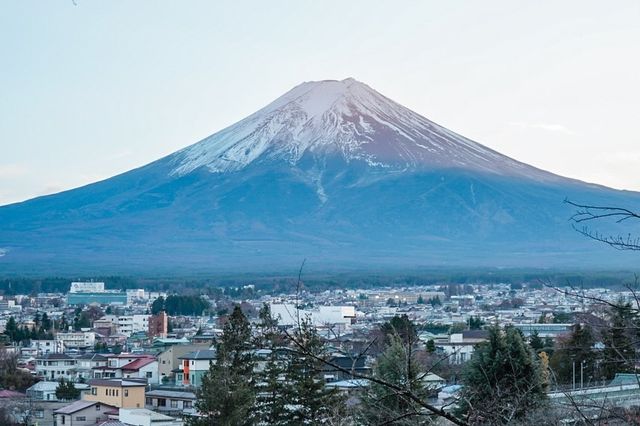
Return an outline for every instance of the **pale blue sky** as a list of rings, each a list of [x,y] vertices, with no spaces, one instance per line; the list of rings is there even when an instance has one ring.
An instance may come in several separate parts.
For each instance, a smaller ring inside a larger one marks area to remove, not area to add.
[[[640,1],[561,1],[337,1],[125,1],[65,0],[37,1],[18,0],[0,2],[0,205],[85,184],[140,166],[194,142],[250,114],[302,81],[354,77],[402,104],[451,129],[517,159],[563,175],[616,187],[640,190]]]

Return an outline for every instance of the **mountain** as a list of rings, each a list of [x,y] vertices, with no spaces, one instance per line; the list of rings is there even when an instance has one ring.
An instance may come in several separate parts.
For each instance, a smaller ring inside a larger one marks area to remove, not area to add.
[[[467,266],[514,267],[616,267],[633,265],[634,256],[597,245],[575,232],[567,221],[573,210],[563,199],[635,208],[640,206],[640,193],[615,190],[558,176],[510,158],[455,133],[390,100],[359,81],[347,79],[303,83],[245,119],[197,143],[150,164],[103,181],[61,193],[0,207],[0,269],[9,272],[147,272],[292,270],[305,258],[319,268],[398,268]],[[626,234],[631,228],[606,228]]]

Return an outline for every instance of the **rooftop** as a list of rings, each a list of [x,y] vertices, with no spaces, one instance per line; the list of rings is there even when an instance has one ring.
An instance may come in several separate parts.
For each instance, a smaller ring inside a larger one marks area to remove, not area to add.
[[[198,351],[191,352],[179,357],[179,359],[200,360],[212,360],[216,358],[216,352],[213,350],[196,350]]]
[[[92,386],[97,386],[132,387],[137,387],[141,386],[146,387],[147,384],[146,381],[136,381],[132,379],[93,379],[89,380],[88,384]]]

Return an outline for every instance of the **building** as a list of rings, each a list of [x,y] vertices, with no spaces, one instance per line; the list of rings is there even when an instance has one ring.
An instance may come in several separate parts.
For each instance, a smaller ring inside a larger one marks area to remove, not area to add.
[[[436,339],[434,342],[437,349],[447,356],[450,364],[462,364],[470,360],[476,345],[486,341],[489,333],[485,330],[468,330],[461,333],[454,333],[444,339]]]
[[[192,392],[175,391],[165,390],[153,390],[146,393],[145,408],[155,411],[170,415],[195,414],[196,412],[194,407],[196,399],[196,394]]]
[[[83,332],[82,331],[78,332],[58,332],[56,335],[56,340],[62,343],[66,349],[82,349],[93,348],[95,344],[95,333],[90,331]]]
[[[183,421],[179,420],[167,415],[142,408],[143,409],[125,409],[123,408],[119,410],[118,418],[121,423],[126,425],[147,426],[183,426]]]
[[[64,342],[59,340],[34,340],[29,340],[29,348],[35,352],[35,356],[45,355],[51,353],[61,353],[65,351]]]
[[[67,296],[67,304],[70,306],[95,304],[93,303],[104,305],[127,305],[127,297],[126,293],[117,291],[104,291],[106,292],[86,293],[69,293]]]
[[[66,354],[54,353],[49,353],[36,358],[36,368],[35,366],[36,375],[50,381],[58,381],[62,378],[75,381],[76,377],[76,370],[75,372],[76,363],[75,359]]]
[[[142,315],[137,315],[121,316],[117,317],[117,332],[124,335],[128,337],[135,333],[142,332],[147,332],[149,328],[149,321],[150,315],[140,314]]]
[[[58,401],[56,394],[56,390],[59,384],[57,381],[39,381],[26,390],[26,395],[34,401]],[[74,383],[74,387],[79,390],[81,396],[89,391],[89,384],[81,383]]]
[[[58,409],[54,411],[54,421],[57,426],[84,426],[95,425],[103,421],[108,420],[108,412],[114,411],[116,407],[98,401],[80,400]]]
[[[131,379],[93,379],[88,382],[91,388],[89,392],[83,398],[88,401],[96,401],[111,405],[120,408],[143,408],[145,403],[145,394],[146,382],[142,381],[135,381]]]
[[[70,288],[70,293],[100,293],[105,291],[104,285],[105,286],[104,282],[72,282]]]
[[[355,306],[319,306],[315,309],[297,311],[294,304],[281,304],[271,303],[270,307],[273,318],[277,319],[280,326],[295,326],[299,319],[309,318],[314,326],[326,326],[328,325],[337,326],[342,330],[349,328],[356,317]]]
[[[130,378],[145,379],[150,384],[159,384],[158,361],[153,356],[143,356],[121,367],[122,375],[123,378]]]
[[[216,354],[214,350],[198,350],[179,357],[181,364],[175,372],[176,382],[176,386],[188,386],[199,387],[202,383],[202,376],[208,372],[211,363],[215,362]]]
[[[159,364],[159,375],[160,381],[166,381],[174,378],[174,370],[181,366],[182,362],[179,358],[191,352],[209,349],[210,345],[206,344],[205,345],[185,344],[173,344],[157,355],[157,359]]]
[[[521,331],[525,337],[528,337],[535,332],[537,332],[538,336],[542,338],[548,338],[546,337],[555,338],[564,334],[570,333],[572,328],[573,324],[561,323],[529,323],[525,324],[517,323],[512,325]]]
[[[96,378],[94,373],[96,368],[101,367],[106,367],[108,361],[106,357],[102,355],[93,353],[88,353],[76,357],[76,373],[78,377],[86,380]]]
[[[166,337],[168,332],[168,318],[167,314],[163,311],[162,311],[157,314],[152,316],[149,320],[148,326],[148,330],[147,334],[149,338],[159,337],[162,338]]]

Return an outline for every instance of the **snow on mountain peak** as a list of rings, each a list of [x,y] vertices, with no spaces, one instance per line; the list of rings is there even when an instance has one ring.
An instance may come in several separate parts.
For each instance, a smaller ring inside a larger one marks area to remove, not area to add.
[[[374,167],[398,169],[411,169],[432,167],[451,168],[465,168],[507,175],[526,176],[547,181],[555,176],[509,158],[440,126],[378,93],[367,85],[352,78],[341,80],[327,80],[302,83],[250,116],[172,155],[173,175],[183,175],[202,167],[216,173],[240,170],[256,160],[278,160],[296,164],[306,152],[314,155],[337,154],[347,161],[363,161]]]

